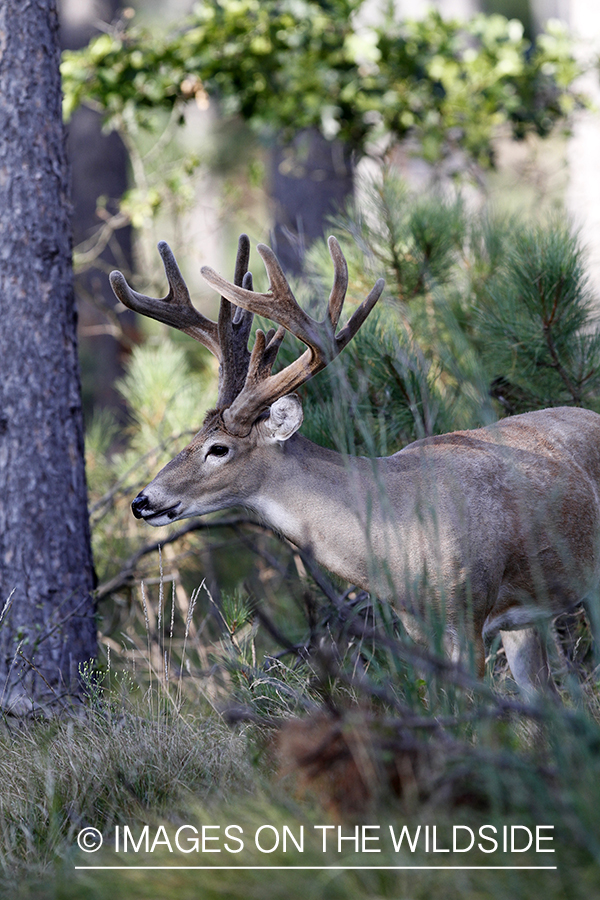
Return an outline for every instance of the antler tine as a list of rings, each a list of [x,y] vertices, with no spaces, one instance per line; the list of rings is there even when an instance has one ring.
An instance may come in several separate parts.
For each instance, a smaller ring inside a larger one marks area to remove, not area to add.
[[[275,255],[268,246],[258,243],[257,249],[264,262],[270,282],[270,290],[266,293],[253,292],[233,285],[208,266],[202,267],[201,274],[210,285],[233,303],[257,314],[275,321],[293,334],[318,354],[331,352],[332,340],[323,342],[322,324],[315,321],[301,309],[295,298],[287,280]]]
[[[281,325],[277,330],[271,329],[266,333],[261,329],[257,329],[246,382],[247,387],[256,386],[259,382],[263,381],[270,375],[280,347],[285,335],[285,328]]]
[[[169,285],[169,293],[164,299],[152,298],[135,291],[129,286],[121,271],[113,271],[109,276],[112,289],[119,300],[126,306],[136,312],[181,330],[208,348],[220,362],[221,356],[217,324],[203,316],[192,304],[187,287],[172,252],[166,242],[161,241],[158,246]]]
[[[234,284],[239,286],[243,285],[244,278],[250,274],[248,270],[250,254],[250,240],[247,234],[243,233],[239,236],[234,275]]]
[[[221,300],[218,323],[218,335],[222,356],[219,368],[219,382],[217,408],[227,408],[233,401],[244,385],[250,361],[250,354],[248,344],[253,318],[253,314],[231,303],[226,297],[222,296]],[[239,286],[245,285],[247,289],[252,290],[252,277],[248,270],[250,242],[246,233],[239,237],[234,276],[234,285]]]
[[[337,327],[345,299],[348,286],[348,269],[346,261],[338,241],[334,236],[330,236],[328,240],[328,244],[330,255],[334,264],[334,281],[329,299],[328,308],[328,316],[334,334]]]
[[[355,311],[349,320],[336,337],[337,350],[338,354],[350,341],[356,334],[372,310],[379,299],[385,286],[385,279],[379,278],[367,297]]]

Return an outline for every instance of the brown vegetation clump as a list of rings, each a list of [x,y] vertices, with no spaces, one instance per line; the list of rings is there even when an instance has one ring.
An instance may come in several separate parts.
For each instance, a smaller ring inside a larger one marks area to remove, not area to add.
[[[339,819],[356,816],[384,803],[391,797],[397,797],[411,805],[430,796],[442,770],[440,750],[434,745],[419,741],[408,730],[404,732],[398,723],[387,723],[364,709],[354,709],[341,714],[319,712],[309,717],[289,719],[280,729],[277,742],[277,752],[281,774],[295,776],[300,791],[313,793],[326,810]]]

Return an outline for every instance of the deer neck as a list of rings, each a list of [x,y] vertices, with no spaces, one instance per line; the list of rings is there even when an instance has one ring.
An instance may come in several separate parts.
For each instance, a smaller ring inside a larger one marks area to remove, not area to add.
[[[268,524],[298,546],[311,552],[317,561],[340,576],[360,585],[367,583],[366,536],[368,525],[365,514],[369,484],[373,481],[373,466],[375,461],[360,457],[350,457],[318,446],[298,435],[294,435],[290,440],[272,450],[275,459],[269,468],[269,476],[246,504]]]

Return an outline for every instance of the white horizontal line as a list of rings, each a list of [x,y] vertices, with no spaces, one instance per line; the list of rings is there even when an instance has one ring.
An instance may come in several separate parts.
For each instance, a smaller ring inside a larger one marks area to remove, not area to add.
[[[229,871],[242,870],[360,870],[480,870],[557,870],[557,866],[433,866],[293,866],[192,866],[149,866],[125,865],[123,866],[75,866],[75,870],[208,870],[225,870]]]

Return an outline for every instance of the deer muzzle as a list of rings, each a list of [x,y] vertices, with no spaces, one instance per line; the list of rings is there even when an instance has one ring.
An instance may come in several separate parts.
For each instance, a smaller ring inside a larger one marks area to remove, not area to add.
[[[163,508],[158,510],[154,509],[151,502],[142,491],[133,501],[131,505],[133,514],[136,518],[148,521],[152,524],[161,525],[177,517],[177,513],[182,504],[179,502],[167,508]]]

